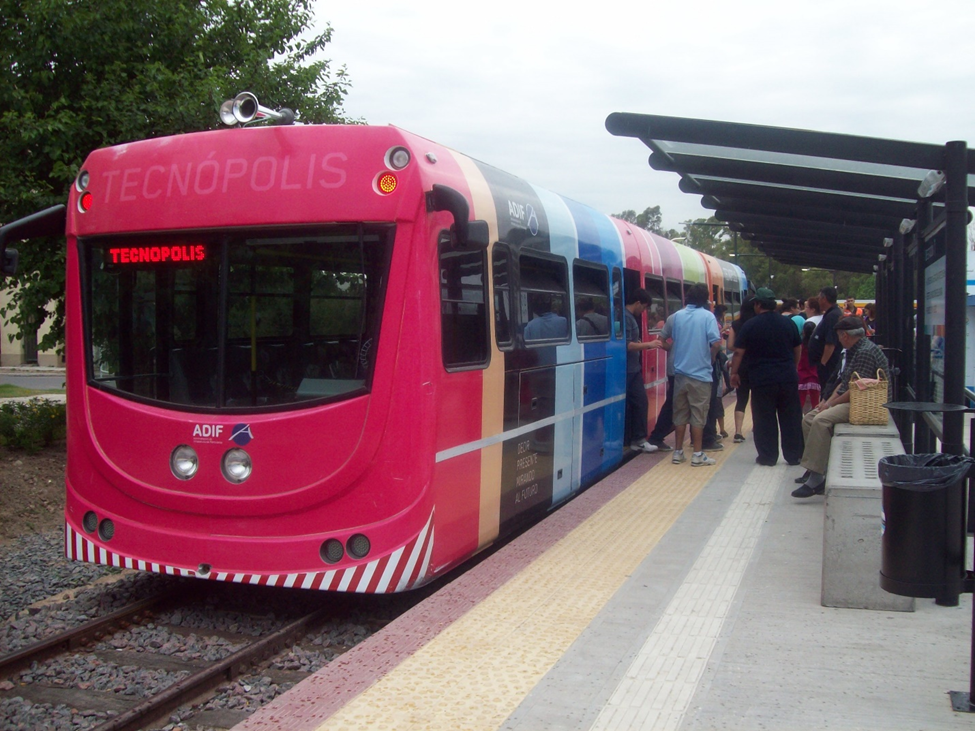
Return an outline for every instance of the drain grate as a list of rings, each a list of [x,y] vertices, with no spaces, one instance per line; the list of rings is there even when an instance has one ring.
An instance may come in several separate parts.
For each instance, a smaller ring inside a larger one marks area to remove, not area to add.
[[[844,487],[853,488],[862,488],[879,487],[878,461],[884,457],[903,454],[903,448],[899,439],[892,437],[866,437],[843,436],[835,437],[831,452],[832,457],[826,484],[832,488]]]

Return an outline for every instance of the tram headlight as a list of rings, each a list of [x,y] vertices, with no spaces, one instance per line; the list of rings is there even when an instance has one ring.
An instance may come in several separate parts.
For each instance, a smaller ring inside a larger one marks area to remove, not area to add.
[[[228,451],[224,456],[222,462],[222,471],[225,478],[230,482],[234,484],[240,484],[249,478],[252,472],[252,462],[250,457],[245,450],[235,448]]]
[[[84,514],[82,523],[84,530],[88,533],[94,533],[98,525],[98,519],[96,513],[89,511]]]
[[[385,161],[388,168],[398,171],[403,169],[411,162],[411,155],[408,149],[404,147],[394,147],[387,152]]]
[[[186,445],[181,445],[172,451],[170,463],[172,472],[179,480],[188,480],[194,476],[198,470],[199,464],[198,456],[194,449]]]
[[[365,557],[369,553],[371,546],[369,539],[364,534],[355,534],[348,539],[346,548],[350,556],[356,559],[360,559]]]
[[[325,541],[320,548],[320,557],[325,563],[332,564],[338,563],[344,556],[344,548],[342,543],[336,539],[332,538]]]
[[[98,534],[101,539],[106,542],[111,540],[114,536],[115,529],[114,522],[110,519],[107,518],[100,521],[98,528]]]

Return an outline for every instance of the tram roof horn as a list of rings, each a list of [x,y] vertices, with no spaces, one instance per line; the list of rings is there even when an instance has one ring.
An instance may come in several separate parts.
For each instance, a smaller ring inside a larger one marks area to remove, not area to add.
[[[260,105],[257,98],[253,93],[245,91],[240,93],[232,99],[226,101],[221,105],[219,113],[221,121],[226,125],[231,126],[238,124],[245,125],[255,121],[270,120],[272,124],[281,124],[286,125],[295,123],[295,115],[293,111],[287,108],[274,110]]]

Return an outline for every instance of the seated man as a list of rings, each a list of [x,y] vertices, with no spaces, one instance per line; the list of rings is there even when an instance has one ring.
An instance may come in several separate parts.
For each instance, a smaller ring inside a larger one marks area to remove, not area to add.
[[[561,302],[556,303],[554,297],[546,292],[535,296],[532,309],[533,317],[524,327],[524,337],[526,342],[541,340],[561,339],[568,337],[568,323],[566,318],[560,314]]]
[[[841,374],[839,384],[830,397],[805,415],[802,423],[805,445],[800,464],[808,471],[796,481],[805,483],[791,493],[793,497],[805,498],[824,493],[826,472],[834,424],[849,422],[850,403],[850,378],[854,372],[863,378],[877,378],[877,370],[882,370],[889,383],[889,364],[880,347],[865,337],[866,329],[862,318],[855,316],[847,316],[840,319],[834,328],[839,338],[839,343],[846,351],[846,364]]]

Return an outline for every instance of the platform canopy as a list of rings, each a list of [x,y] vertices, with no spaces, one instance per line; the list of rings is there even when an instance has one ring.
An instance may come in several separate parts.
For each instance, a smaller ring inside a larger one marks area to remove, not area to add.
[[[920,183],[932,171],[945,170],[945,146],[756,125],[629,113],[612,113],[605,124],[613,135],[640,138],[652,151],[649,160],[652,169],[679,173],[681,191],[702,197],[702,205],[759,250],[783,264],[855,272],[871,272],[903,224],[916,218]],[[975,151],[967,151],[967,188],[969,205],[975,204]],[[932,195],[934,221],[944,215],[944,187]]]

